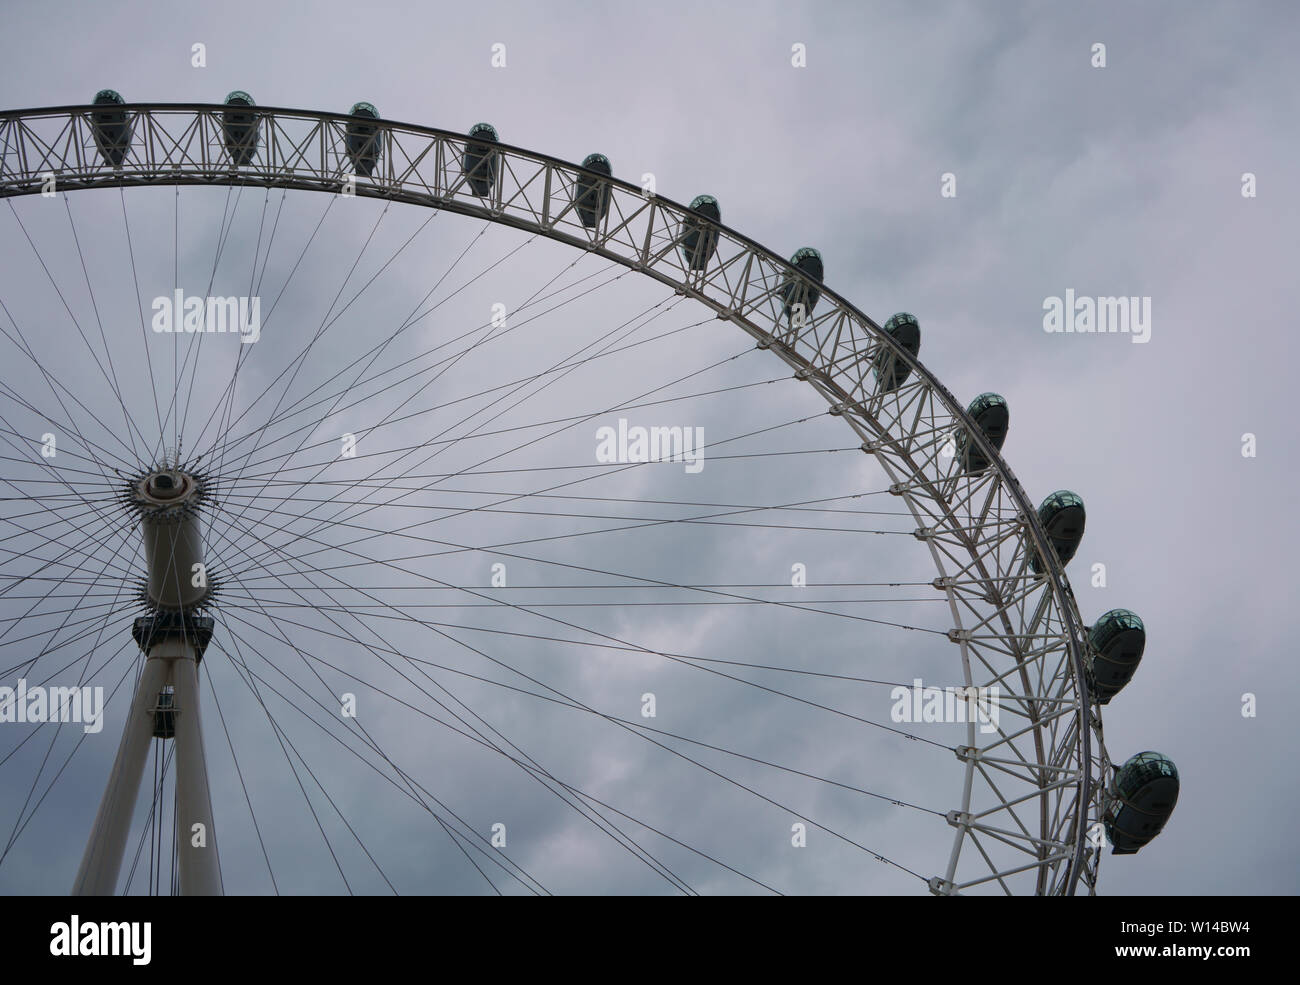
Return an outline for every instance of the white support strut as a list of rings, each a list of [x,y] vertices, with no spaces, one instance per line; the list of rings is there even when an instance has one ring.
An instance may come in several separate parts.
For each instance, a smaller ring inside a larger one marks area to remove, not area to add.
[[[166,635],[152,644],[123,733],[115,763],[97,814],[73,890],[73,895],[112,896],[116,889],[155,723],[154,711],[159,692],[170,683],[175,689],[176,805],[180,895],[223,895],[223,890],[202,736],[197,675],[197,652],[194,642],[179,635]]]
[[[159,693],[166,683],[169,669],[166,661],[153,658],[146,660],[123,732],[116,758],[91,831],[72,891],[73,895],[106,896],[115,892],[154,727],[154,707]]]
[[[180,894],[187,896],[197,895],[212,896],[223,894],[211,800],[201,729],[196,653],[193,641],[171,636],[155,645],[153,654],[161,652],[171,665],[177,711],[175,729],[177,774],[176,785],[176,812]]]

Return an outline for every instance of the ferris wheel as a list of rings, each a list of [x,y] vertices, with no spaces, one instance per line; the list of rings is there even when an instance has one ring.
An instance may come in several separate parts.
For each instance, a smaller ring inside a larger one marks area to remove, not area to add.
[[[0,435],[5,463],[0,508],[0,888],[22,892],[65,870],[73,892],[766,892],[1095,893],[1102,849],[1132,854],[1158,835],[1178,799],[1178,773],[1167,756],[1143,751],[1116,769],[1103,742],[1102,711],[1135,674],[1146,640],[1140,617],[1115,608],[1086,626],[1065,573],[1085,534],[1083,499],[1062,489],[1034,504],[1001,455],[1011,425],[1007,400],[991,391],[960,402],[920,360],[921,322],[905,311],[877,323],[826,286],[822,253],[805,245],[786,259],[724,225],[719,198],[702,194],[685,206],[616,177],[602,153],[575,164],[503,143],[488,123],[457,133],[385,120],[369,102],[342,114],[262,107],[237,90],[222,104],[130,104],[106,89],[89,105],[0,112],[0,183],[10,260],[0,278]],[[69,824],[86,840],[75,874],[47,860],[66,857]]]

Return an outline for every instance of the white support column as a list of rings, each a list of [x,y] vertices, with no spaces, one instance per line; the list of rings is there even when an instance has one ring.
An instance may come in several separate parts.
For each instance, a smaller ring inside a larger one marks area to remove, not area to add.
[[[151,655],[146,661],[123,730],[116,759],[98,810],[72,892],[73,895],[106,896],[115,893],[154,727],[153,706],[168,677],[169,662]]]
[[[116,761],[93,828],[73,890],[74,894],[110,895],[115,891],[155,722],[153,711],[163,686],[172,683],[176,779],[176,844],[181,895],[223,895],[223,891],[202,737],[197,670],[198,659],[212,636],[213,619],[198,614],[210,591],[204,578],[196,586],[191,574],[201,568],[204,549],[199,511],[203,498],[203,481],[171,464],[132,481],[128,499],[139,514],[149,576],[145,593],[156,608],[152,614],[135,620],[131,634],[148,655],[124,731]]]
[[[180,895],[223,895],[223,890],[202,736],[195,648],[191,640],[173,636],[157,643],[152,653],[162,652],[170,657],[177,710],[175,743],[176,769],[176,809]]]

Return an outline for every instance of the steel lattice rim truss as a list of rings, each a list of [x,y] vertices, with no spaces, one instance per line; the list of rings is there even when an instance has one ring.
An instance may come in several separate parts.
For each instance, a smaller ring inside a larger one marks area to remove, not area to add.
[[[789,365],[860,436],[862,449],[876,458],[918,524],[914,535],[928,546],[939,574],[932,584],[946,594],[954,624],[948,635],[959,650],[965,687],[999,687],[1003,714],[997,730],[985,736],[968,722],[961,806],[947,814],[955,835],[946,871],[930,879],[931,892],[946,894],[980,888],[1011,889],[1007,881],[1036,871],[1035,892],[1054,895],[1096,891],[1104,790],[1113,769],[1102,740],[1100,711],[1089,692],[1085,670],[1088,638],[1071,589],[1033,505],[1005,461],[941,382],[861,311],[768,249],[669,200],[573,164],[509,145],[493,144],[498,161],[490,195],[477,196],[463,170],[466,134],[367,118],[378,142],[378,163],[372,177],[355,176],[345,142],[350,115],[255,107],[258,153],[248,165],[234,165],[223,137],[223,106],[203,104],[125,104],[131,148],[118,168],[104,162],[95,143],[90,105],[0,112],[0,198],[40,193],[53,173],[57,190],[164,185],[247,185],[349,193],[486,219],[571,245],[637,271],[712,309]],[[692,270],[679,248],[686,219],[717,237],[715,251],[704,270]],[[606,190],[608,209],[594,228],[583,225],[576,207],[579,180]],[[961,434],[992,464],[981,472],[963,475],[960,454],[943,454],[944,445]],[[789,319],[784,290],[792,281],[796,290],[817,290],[820,300],[800,325]],[[901,386],[885,392],[872,372],[878,358],[907,364],[911,371]],[[994,860],[988,852],[995,844],[1023,859],[1021,863]],[[1041,575],[1032,570],[1035,554],[1043,559]]]

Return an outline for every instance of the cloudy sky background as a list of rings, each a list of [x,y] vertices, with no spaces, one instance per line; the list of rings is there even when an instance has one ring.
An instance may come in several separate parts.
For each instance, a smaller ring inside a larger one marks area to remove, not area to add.
[[[651,171],[666,197],[718,196],[726,223],[783,255],[812,244],[825,256],[827,283],[878,320],[907,309],[923,324],[922,360],[963,401],[992,388],[1008,398],[1013,419],[1004,454],[1033,499],[1070,487],[1088,504],[1088,531],[1070,573],[1085,621],[1117,605],[1137,610],[1149,628],[1147,654],[1135,680],[1105,711],[1107,745],[1115,759],[1157,748],[1179,763],[1183,794],[1165,834],[1135,857],[1103,858],[1101,890],[1109,894],[1296,893],[1298,859],[1284,820],[1297,805],[1294,643],[1286,620],[1293,598],[1295,438],[1288,372],[1298,352],[1282,302],[1297,261],[1295,11],[1278,5],[1094,4],[1087,11],[1033,4],[664,4],[590,9],[582,4],[375,7],[232,5],[185,12],[160,3],[102,9],[12,4],[0,50],[6,107],[81,104],[106,85],[135,101],[216,102],[238,87],[266,105],[342,111],[364,98],[386,118],[461,130],[486,119],[511,143],[574,161],[600,150],[629,181]],[[787,892],[918,892],[922,883],[824,835],[789,849],[790,812],[764,805],[589,718],[438,671],[438,680],[557,774]],[[493,637],[492,653],[609,713],[634,719],[642,691],[659,695],[658,725],[941,810],[955,805],[959,774],[950,753],[932,751],[658,661]],[[476,827],[507,820],[512,856],[553,891],[663,892],[669,887],[506,762],[391,706],[372,725],[396,760]],[[679,525],[552,546],[550,558],[697,584],[784,581],[794,561],[809,563],[811,581],[928,580],[928,560],[909,537]],[[886,680],[953,679],[954,649],[940,641],[782,609],[584,610],[583,625],[660,650],[827,669]],[[676,305],[636,339],[678,328],[682,333],[582,371],[501,419],[513,425],[591,412],[737,353],[738,360],[672,393],[783,378],[786,370],[700,308]],[[482,891],[487,887],[427,816],[284,707],[285,729],[401,891]],[[345,891],[261,711],[216,652],[206,664],[222,699],[282,892]],[[880,473],[858,456],[711,462],[696,482],[674,470],[598,482],[590,494],[774,504],[881,488]],[[80,753],[0,867],[4,892],[62,892],[70,882],[121,724],[112,717],[103,737]],[[628,276],[461,365],[416,406],[526,375],[665,299]],[[299,382],[299,395],[371,346],[375,327],[397,325],[481,229],[475,221],[442,215],[332,333]],[[947,825],[820,785],[699,754],[926,876],[942,871]],[[250,400],[316,330],[383,206],[353,201],[288,293],[241,381]],[[480,323],[493,300],[513,308],[559,272],[571,284],[599,267],[553,244],[534,244],[409,332],[377,368],[388,368]],[[121,199],[113,192],[70,196],[101,307],[135,333],[134,290],[123,279]],[[228,889],[271,891],[218,719],[204,707],[209,747]],[[821,413],[813,394],[783,381],[666,412],[668,419],[727,437]],[[1044,333],[1043,299],[1066,293],[1152,297],[1152,341]],[[20,325],[58,324],[64,313],[6,207],[4,298]],[[171,191],[130,193],[139,265],[164,294],[171,285]],[[178,259],[185,284],[205,290],[227,192],[184,191],[187,238]],[[248,190],[212,292],[244,294],[265,193]],[[291,196],[265,283],[280,285],[325,206],[325,196]],[[61,199],[53,219],[30,197],[14,207],[71,285],[82,284]],[[563,521],[484,514],[431,535],[490,544],[566,529]],[[37,741],[0,769],[0,834],[6,842],[45,748]],[[742,443],[745,451],[846,447],[852,435],[826,417]],[[697,890],[741,892],[757,887],[653,838],[646,842]],[[28,332],[64,380],[105,397],[102,376],[54,333]],[[808,681],[797,692],[887,722],[883,692]],[[371,272],[428,218],[417,209],[388,213],[360,269]],[[356,648],[301,630],[293,640],[317,656],[401,687]],[[340,822],[321,815],[355,891],[386,889]],[[588,427],[514,456],[514,464],[585,461],[593,443]],[[388,644],[466,670],[484,666],[467,650],[393,632]],[[326,436],[363,428],[400,401],[389,394],[331,420],[304,418]],[[526,239],[493,229],[448,283],[459,283]],[[437,562],[439,579],[485,585],[489,558],[477,554]],[[238,630],[322,698],[326,689],[253,627]],[[448,473],[518,442],[487,439],[436,460]],[[895,601],[887,609],[925,627],[947,628],[935,604]],[[6,342],[3,381],[26,395],[40,392]],[[510,569],[521,585],[572,575],[529,565]],[[356,521],[377,528],[412,521],[388,507]],[[390,448],[426,439],[415,423],[383,436]],[[493,611],[496,627],[537,632],[537,621]],[[350,585],[394,585],[381,571],[348,574]],[[858,526],[909,530],[903,518],[879,516]],[[1242,172],[1257,175],[1258,198],[1241,197]],[[1090,587],[1088,568],[1105,563],[1108,587]],[[957,198],[940,197],[942,173],[956,174]],[[207,45],[207,68],[190,67],[193,43]],[[807,68],[790,66],[792,44],[807,45]],[[1258,457],[1241,456],[1242,433],[1257,435]],[[31,656],[8,641],[0,667]],[[235,348],[212,346],[214,366],[229,365]],[[1241,716],[1244,693],[1258,695],[1258,717]],[[1094,42],[1107,45],[1105,69],[1090,66]],[[507,67],[490,66],[494,43],[506,45]],[[410,555],[410,543],[366,548]],[[153,408],[138,389],[138,422]],[[93,324],[84,295],[72,304]]]

